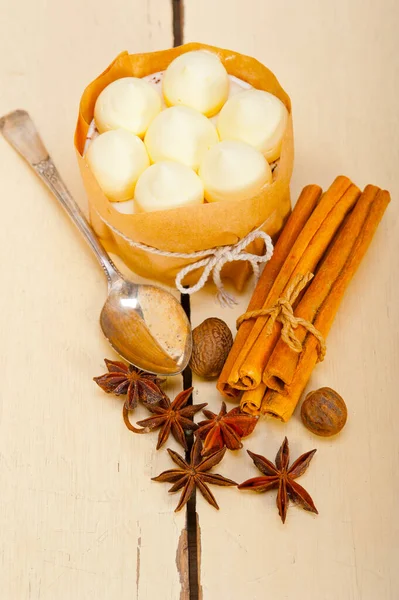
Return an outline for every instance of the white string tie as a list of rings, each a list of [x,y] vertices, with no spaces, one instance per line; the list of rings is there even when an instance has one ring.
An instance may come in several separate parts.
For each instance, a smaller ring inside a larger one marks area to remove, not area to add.
[[[249,233],[235,244],[217,247],[205,250],[188,253],[183,253],[164,251],[132,240],[113,226],[96,210],[97,215],[113,232],[119,236],[131,246],[156,255],[174,258],[193,259],[198,259],[180,270],[175,279],[176,288],[183,294],[193,294],[201,290],[211,275],[218,292],[217,296],[221,305],[230,306],[236,304],[235,298],[225,290],[221,277],[221,271],[227,263],[238,261],[249,261],[257,282],[260,272],[260,265],[269,261],[273,254],[273,244],[270,236],[261,230],[265,223],[261,224],[257,229]],[[257,239],[263,239],[265,246],[265,253],[261,256],[244,251],[248,245]],[[183,280],[188,274],[200,268],[204,269],[198,280],[194,285],[184,287]]]

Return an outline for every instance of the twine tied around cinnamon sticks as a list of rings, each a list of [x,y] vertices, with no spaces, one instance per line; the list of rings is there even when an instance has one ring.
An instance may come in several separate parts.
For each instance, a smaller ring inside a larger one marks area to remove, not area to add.
[[[255,319],[262,316],[270,316],[265,326],[265,331],[266,335],[270,335],[276,322],[282,323],[281,338],[294,352],[300,353],[303,348],[302,344],[295,334],[295,330],[300,324],[318,340],[318,360],[323,362],[326,352],[326,345],[324,337],[316,327],[309,321],[294,315],[293,305],[300,293],[314,276],[310,271],[303,275],[299,273],[295,276],[285,292],[272,307],[249,311],[240,316],[237,320],[236,324],[238,329],[243,322],[250,319]]]

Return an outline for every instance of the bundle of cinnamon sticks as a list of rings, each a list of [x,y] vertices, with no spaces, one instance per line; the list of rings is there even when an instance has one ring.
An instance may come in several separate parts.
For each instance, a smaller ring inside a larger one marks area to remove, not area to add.
[[[277,242],[272,259],[268,262],[259,280],[245,315],[239,321],[240,325],[233,346],[216,386],[223,395],[240,401],[242,410],[255,414],[268,414],[286,421],[291,417],[317,362],[324,354],[323,343],[329,331],[345,291],[368,247],[390,200],[389,192],[368,184],[363,193],[347,177],[339,176],[325,193],[315,184],[304,188]],[[294,320],[294,345],[287,339],[286,326],[272,315],[282,305],[292,308]]]

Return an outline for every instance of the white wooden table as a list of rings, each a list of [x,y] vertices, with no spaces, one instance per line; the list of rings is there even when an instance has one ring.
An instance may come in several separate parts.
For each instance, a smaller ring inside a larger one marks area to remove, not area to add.
[[[272,458],[285,435],[290,439],[293,457],[315,446],[319,450],[302,482],[311,494],[320,512],[318,518],[292,507],[284,527],[277,516],[274,494],[252,495],[229,488],[214,489],[221,508],[218,512],[197,497],[200,531],[200,594],[206,600],[266,599],[283,600],[395,600],[399,597],[398,442],[399,216],[398,201],[399,127],[398,114],[399,76],[398,9],[395,0],[288,1],[242,0],[184,0],[184,41],[203,41],[254,55],[274,71],[292,98],[297,159],[291,188],[294,200],[305,183],[317,183],[326,188],[337,174],[346,174],[361,187],[372,182],[391,191],[393,199],[369,252],[349,289],[329,338],[327,359],[312,376],[311,388],[329,385],[344,395],[350,412],[347,426],[337,439],[322,440],[307,433],[296,414],[287,425],[262,421],[244,446]],[[103,372],[103,356],[113,356],[101,335],[97,320],[106,292],[105,280],[92,255],[52,198],[17,155],[0,139],[1,224],[0,367],[2,375],[0,425],[0,587],[3,600],[141,600],[191,598],[186,584],[185,513],[173,513],[177,498],[167,494],[168,485],[152,483],[149,478],[172,466],[166,452],[155,452],[154,436],[133,436],[122,424],[120,399],[105,395],[90,379]],[[72,140],[81,90],[123,49],[140,53],[173,45],[172,3],[167,0],[92,0],[46,1],[3,0],[0,24],[0,115],[18,107],[30,111],[73,195],[85,206]],[[208,316],[220,316],[231,324],[248,301],[249,289],[235,311],[219,308],[208,290],[192,298],[193,326]],[[217,471],[240,482],[257,473],[245,452],[228,455]],[[216,410],[221,402],[213,383],[196,382],[195,398]],[[181,389],[180,377],[169,384],[170,391]]]

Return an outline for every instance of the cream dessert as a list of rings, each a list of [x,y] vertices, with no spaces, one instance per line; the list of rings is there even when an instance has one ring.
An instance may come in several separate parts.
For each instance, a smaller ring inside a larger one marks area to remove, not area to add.
[[[288,111],[282,102],[270,93],[255,89],[249,83],[228,74],[217,55],[207,51],[194,51],[181,55],[169,64],[167,69],[142,78],[126,77],[116,80],[105,88],[97,98],[93,120],[89,128],[85,148],[88,163],[101,188],[118,211],[125,215],[140,211],[165,210],[179,206],[188,206],[206,201],[210,202],[243,199],[253,196],[265,185],[272,182],[274,171],[278,163],[282,140],[288,122]],[[114,137],[97,142],[113,130]],[[134,142],[128,137],[122,131],[139,140]],[[144,139],[144,143],[137,136]]]
[[[88,164],[98,183],[104,192],[111,201],[123,201],[132,198],[138,177],[150,166],[149,158],[143,142],[139,137],[124,129],[117,129],[100,134],[91,142],[86,155]]]
[[[174,160],[197,170],[204,155],[211,146],[219,142],[219,138],[215,126],[202,114],[197,110],[184,106],[175,106],[162,111],[153,121],[147,130],[144,140],[148,153],[152,162],[157,162],[163,160]]]
[[[136,212],[149,212],[199,204],[203,203],[204,199],[204,187],[202,181],[194,171],[185,165],[171,161],[162,161],[154,164],[144,171],[137,182],[134,199],[135,209]]]
[[[162,104],[159,95],[149,83],[143,79],[132,77],[126,77],[117,80],[108,85],[99,95],[95,104],[94,117],[98,131],[102,133],[106,131],[121,128],[125,129],[141,137],[143,137],[148,127],[157,114],[161,112]]]
[[[218,113],[228,98],[229,90],[229,78],[225,68],[217,55],[207,51],[200,50],[184,53],[171,62],[165,72],[162,83],[163,95],[168,106],[184,105],[195,109],[209,117]]]
[[[260,152],[248,144],[237,141],[225,141],[217,144],[210,149],[205,156],[200,166],[199,175],[203,182],[205,191],[205,197],[208,202],[244,200],[253,196],[265,185],[272,182],[272,174],[269,164]]]
[[[285,106],[276,96],[261,90],[252,89],[237,94],[228,100],[221,110],[217,120],[217,128],[221,140],[232,140],[246,142],[264,154],[268,161],[272,162],[278,158],[280,154],[283,136],[285,132],[288,119],[288,112]]]

